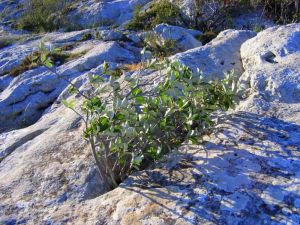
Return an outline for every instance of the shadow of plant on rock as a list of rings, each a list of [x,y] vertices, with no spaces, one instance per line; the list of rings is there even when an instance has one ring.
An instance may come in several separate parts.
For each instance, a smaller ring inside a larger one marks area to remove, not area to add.
[[[239,112],[229,116],[225,121],[216,127],[216,132],[205,139],[202,146],[185,146],[176,154],[172,154],[160,168],[145,171],[131,177],[121,185],[121,188],[133,191],[150,200],[160,209],[175,219],[180,219],[189,224],[201,224],[206,222],[216,224],[269,224],[273,222],[277,224],[299,224],[300,178],[300,135],[300,126],[274,118],[269,118],[254,114],[243,112]]]

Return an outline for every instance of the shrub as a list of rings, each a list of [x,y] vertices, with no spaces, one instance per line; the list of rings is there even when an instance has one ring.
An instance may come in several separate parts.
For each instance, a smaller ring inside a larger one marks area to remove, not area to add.
[[[150,84],[141,82],[139,73],[135,76],[122,79],[120,73],[109,69],[108,63],[103,65],[103,74],[99,76],[90,76],[91,89],[87,93],[83,93],[72,84],[69,89],[70,93],[81,95],[85,100],[81,105],[81,110],[75,110],[75,102],[63,100],[63,103],[82,117],[85,123],[84,137],[90,144],[93,155],[102,178],[113,189],[133,171],[144,168],[180,146],[185,141],[197,143],[197,137],[213,125],[211,114],[218,109],[226,110],[233,106],[233,92],[229,87],[231,78],[209,82],[205,82],[200,74],[194,74],[186,67],[177,62],[173,63],[166,62],[157,64],[150,64],[151,68],[167,71],[165,81],[150,89],[145,87]]]
[[[300,11],[299,9],[300,5],[299,0],[218,0],[214,1],[206,0],[194,0],[193,2],[194,4],[192,8],[189,22],[189,26],[200,30],[204,32],[209,31],[219,32],[224,29],[233,28],[233,18],[239,15],[250,12],[252,10],[258,7],[263,9],[263,15],[271,19],[275,22],[284,24],[294,22],[300,22]]]
[[[262,0],[262,2],[266,11],[267,16],[271,17],[272,18],[279,23],[283,23],[298,22],[300,21],[300,4],[299,0]]]
[[[150,8],[145,11],[142,11],[140,6],[137,6],[134,12],[134,14],[133,19],[126,25],[127,29],[136,30],[152,29],[152,28],[161,23],[176,24],[180,23],[181,20],[180,9],[177,5],[170,3],[170,1],[166,0],[161,0],[159,1],[155,1],[150,7]]]
[[[268,17],[274,20],[275,22],[284,24],[294,22],[299,22],[300,20],[300,5],[299,0],[233,0],[235,1],[231,1],[233,7],[238,8],[242,5],[242,6],[246,7],[250,7],[254,8],[258,6],[263,8],[264,10],[264,14]]]
[[[25,5],[25,10],[23,14],[19,20],[17,24],[18,28],[36,32],[52,31],[58,29],[63,26],[66,20],[65,16],[66,15],[62,13],[67,6],[67,2],[64,0],[63,1],[59,0],[30,0],[26,6]]]

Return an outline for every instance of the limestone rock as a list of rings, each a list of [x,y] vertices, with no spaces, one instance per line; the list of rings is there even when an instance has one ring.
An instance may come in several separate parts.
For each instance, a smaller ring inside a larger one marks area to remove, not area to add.
[[[178,45],[178,48],[184,51],[201,46],[202,46],[202,43],[195,38],[196,37],[202,34],[202,32],[196,30],[188,29],[177,26],[173,26],[166,24],[159,24],[154,28],[154,32],[164,40],[171,40],[176,41],[176,45]]]
[[[255,111],[260,110],[265,112],[270,111],[277,111],[270,108],[281,106],[280,108],[287,107],[296,107],[300,102],[300,63],[300,24],[291,24],[284,26],[278,26],[267,29],[261,32],[254,38],[249,40],[242,45],[241,50],[241,55],[244,67],[246,71],[240,78],[240,91],[243,93],[247,92],[248,97],[245,102],[241,104],[241,109],[249,111]],[[279,110],[276,114],[285,113],[289,113]],[[295,112],[298,110],[287,110],[290,111]]]
[[[112,30],[102,30],[99,32],[101,40],[106,41],[114,41],[122,39],[123,35],[124,34],[120,31]]]
[[[220,33],[213,41],[208,44],[204,46],[189,50],[185,52],[177,54],[171,58],[174,61],[178,61],[191,68],[195,73],[198,69],[203,72],[204,76],[209,80],[224,77],[224,73],[234,70],[235,74],[239,77],[243,72],[243,67],[240,56],[240,52],[239,50],[242,44],[247,40],[255,36],[255,32],[250,31],[227,30]]]
[[[155,224],[175,224],[179,225],[192,224],[300,224],[299,198],[300,194],[300,137],[299,104],[296,86],[300,83],[297,77],[299,48],[299,25],[294,24],[269,29],[255,37],[254,32],[228,30],[223,32],[209,44],[176,55],[173,59],[177,59],[196,70],[197,66],[203,71],[207,79],[221,78],[223,73],[234,68],[240,78],[241,90],[250,94],[238,108],[225,114],[218,112],[219,121],[212,134],[203,136],[201,145],[184,145],[151,168],[133,174],[114,190],[106,193],[107,187],[97,175],[88,145],[82,138],[83,125],[77,115],[62,105],[61,99],[68,97],[64,77],[84,89],[88,74],[101,72],[104,60],[111,62],[114,68],[126,63],[136,63],[141,59],[137,53],[139,49],[129,43],[110,41],[105,42],[97,40],[80,41],[80,34],[76,33],[56,34],[48,34],[47,46],[61,46],[72,43],[75,47],[71,51],[75,53],[84,52],[79,57],[56,68],[62,77],[58,77],[44,68],[40,67],[21,74],[15,78],[5,75],[0,78],[0,127],[9,122],[20,122],[22,118],[31,118],[39,114],[31,125],[21,129],[0,131],[0,224],[106,224],[110,225]],[[26,49],[34,48],[39,39],[24,42],[19,56],[26,56]],[[158,73],[143,71],[140,79],[148,79],[148,75],[163,79]],[[3,62],[9,66],[19,62],[17,56],[13,56],[11,64],[8,56]],[[16,51],[21,44],[15,44],[0,52]],[[288,84],[290,96],[283,92],[284,84]],[[17,108],[21,114],[12,114],[12,110]],[[263,80],[267,80],[272,86],[265,85]],[[75,101],[79,103],[82,99],[74,97]],[[276,56],[265,54],[271,51]],[[260,105],[250,105],[259,101]],[[253,82],[247,86],[248,79]],[[32,108],[25,107],[30,103]]]
[[[100,26],[104,26],[116,24],[119,25],[129,21],[132,18],[134,9],[138,5],[144,5],[150,2],[152,0],[117,0],[99,1],[90,0],[82,2],[82,1],[75,2],[74,8],[77,9],[73,12],[69,14],[70,18],[79,18],[78,22],[82,27],[93,26],[97,25]]]
[[[61,104],[54,104],[46,115],[42,117],[40,121],[31,126],[21,130],[0,134],[0,188],[1,192],[0,197],[1,201],[0,206],[0,217],[1,225],[5,221],[16,219],[19,221],[24,220],[30,223],[34,221],[39,224],[43,219],[36,218],[36,207],[42,206],[44,208],[54,207],[58,204],[62,204],[67,201],[77,201],[92,198],[107,191],[107,186],[103,184],[95,171],[87,143],[82,140],[82,129],[80,120],[76,114],[66,108]],[[21,219],[16,215],[23,211],[26,213],[33,213],[31,219],[26,216]],[[11,210],[15,211],[14,216],[8,220],[5,219],[7,214]]]
[[[1,110],[0,115],[0,131],[16,128],[23,127],[31,124],[38,120],[45,109],[49,107],[67,86],[71,80],[101,65],[104,61],[114,63],[132,63],[137,61],[139,57],[131,48],[127,49],[114,42],[104,42],[96,40],[92,40],[80,43],[71,51],[74,53],[80,53],[78,57],[60,66],[56,69],[60,76],[55,75],[53,72],[45,68],[39,67],[25,72],[14,78],[7,76],[0,77],[0,106]],[[24,58],[38,48],[41,39],[21,45],[16,44],[11,47],[6,49],[0,53],[4,57],[0,59],[3,62],[2,71],[6,71],[20,64]],[[56,33],[47,35],[43,38],[47,46],[61,46],[76,43],[86,31],[61,34]]]

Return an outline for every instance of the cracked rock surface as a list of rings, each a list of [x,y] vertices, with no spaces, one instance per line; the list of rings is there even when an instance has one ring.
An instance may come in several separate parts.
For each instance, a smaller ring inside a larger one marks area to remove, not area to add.
[[[299,24],[273,27],[258,34],[248,31],[227,30],[223,32],[210,44],[192,49],[174,56],[193,68],[200,67],[209,80],[214,77],[210,74],[215,71],[216,77],[220,77],[224,70],[236,69],[240,84],[241,99],[236,109],[225,114],[220,112],[218,124],[210,135],[203,136],[201,145],[184,145],[152,168],[133,174],[114,190],[109,192],[107,187],[98,176],[86,142],[82,138],[83,127],[78,116],[62,105],[61,100],[67,96],[65,80],[56,77],[42,66],[25,72],[14,78],[5,73],[0,80],[0,224],[109,224],[113,225],[154,224],[187,224],[286,225],[300,224],[300,100],[298,94],[300,88],[299,75],[300,68]],[[116,67],[129,63],[135,63],[140,60],[139,49],[133,42],[121,40],[81,40],[82,35],[88,31],[47,34],[46,44],[62,46],[68,44],[75,45],[70,51],[83,53],[76,58],[56,68],[64,78],[76,81],[76,86],[84,85],[89,73],[96,74],[101,71],[104,59]],[[0,50],[1,58],[0,68],[3,72],[11,65],[20,63],[22,57],[25,57],[29,48],[33,49],[42,37],[20,44],[16,44]],[[4,56],[23,45],[27,46],[12,54],[11,60]],[[18,124],[25,119],[33,118],[31,122],[25,126]],[[27,110],[28,103],[33,103],[31,109]],[[148,80],[146,71],[142,79]],[[289,87],[287,94],[284,87]],[[151,76],[159,76],[157,72]]]

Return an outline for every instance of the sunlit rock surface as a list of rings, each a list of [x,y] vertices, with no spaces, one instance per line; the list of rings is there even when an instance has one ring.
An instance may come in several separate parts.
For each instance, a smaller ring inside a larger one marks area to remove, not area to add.
[[[178,54],[170,58],[178,60],[195,70],[202,70],[207,80],[223,77],[223,73],[233,69],[239,79],[239,101],[235,110],[219,114],[219,120],[211,135],[203,136],[201,145],[185,145],[152,168],[133,174],[116,189],[107,193],[107,187],[98,176],[87,144],[82,137],[83,126],[77,115],[62,105],[61,100],[69,96],[66,90],[68,83],[65,79],[84,89],[89,74],[101,73],[103,61],[108,61],[114,67],[120,67],[126,64],[138,63],[141,59],[138,35],[134,32],[125,34],[118,30],[100,29],[101,28],[66,33],[60,32],[32,36],[6,30],[11,35],[19,35],[23,37],[11,45],[0,50],[0,224],[113,224],[117,225],[148,224],[230,224],[244,225],[271,224],[275,225],[288,224],[292,225],[300,223],[300,138],[299,59],[300,52],[299,39],[299,23],[283,26],[273,27],[256,35],[253,31],[226,30],[210,43]],[[67,51],[76,55],[73,59],[54,68],[62,76],[57,76],[45,68],[39,67],[20,74],[14,78],[9,75],[10,70],[21,63],[28,54],[37,49],[42,39],[48,48],[68,46]],[[101,1],[103,5],[96,1],[86,1],[91,15],[96,15],[97,10],[93,6],[105,9],[105,5],[116,4],[116,14],[110,14],[121,22],[128,18],[127,10],[141,1],[130,1],[126,6],[125,1]],[[142,79],[146,81],[150,75],[162,79],[157,72],[142,71]],[[96,38],[96,31],[102,33],[103,39]],[[86,24],[90,22],[83,17],[82,23]],[[86,34],[90,34],[92,38],[85,39]],[[78,96],[74,98],[78,102],[82,100]]]
[[[279,118],[300,122],[299,106],[300,100],[300,24],[289,24],[291,25],[273,27],[261,32],[254,38],[244,43],[241,48],[241,55],[245,71],[240,79],[240,90],[247,98],[241,104],[239,108],[246,111],[267,113]]]
[[[253,32],[245,30],[227,30],[222,32],[213,40],[208,44],[204,46],[192,49],[188,51],[176,54],[171,60],[182,62],[181,63],[191,68],[194,72],[201,71],[205,77],[209,80],[217,78],[217,77],[222,78],[224,77],[224,73],[227,73],[233,70],[237,76],[241,75],[243,71],[243,67],[240,54],[240,48],[243,43],[257,34]]]

